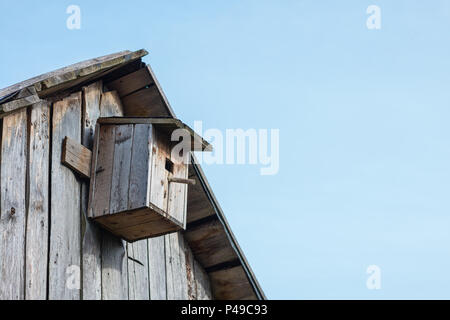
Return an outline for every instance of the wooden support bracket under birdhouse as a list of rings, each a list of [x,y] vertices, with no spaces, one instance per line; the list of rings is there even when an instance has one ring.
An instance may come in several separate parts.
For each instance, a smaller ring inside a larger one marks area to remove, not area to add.
[[[90,179],[91,171],[91,167],[92,151],[85,147],[81,144],[67,137],[63,140],[62,149],[62,158],[61,160],[62,164],[69,168],[84,178]]]

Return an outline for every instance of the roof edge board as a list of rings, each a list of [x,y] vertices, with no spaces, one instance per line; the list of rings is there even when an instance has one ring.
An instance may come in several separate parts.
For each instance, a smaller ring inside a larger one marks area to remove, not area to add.
[[[0,91],[0,118],[12,112],[32,104],[38,98],[44,98],[59,91],[64,90],[76,85],[79,81],[81,83],[85,80],[93,80],[97,76],[104,76],[110,72],[148,55],[148,51],[142,49],[134,52],[125,51],[84,61],[47,73],[41,75],[8,87]],[[25,90],[34,91],[35,95],[25,96],[21,97],[21,93]],[[20,101],[16,103],[18,96]]]

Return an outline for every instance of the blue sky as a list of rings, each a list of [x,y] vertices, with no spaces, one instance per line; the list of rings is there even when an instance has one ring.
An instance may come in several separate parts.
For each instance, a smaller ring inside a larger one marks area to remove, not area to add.
[[[205,128],[280,129],[280,172],[273,176],[261,176],[257,165],[206,165],[204,169],[238,239],[268,297],[275,299],[335,299],[450,298],[450,127],[447,122],[450,117],[450,3],[446,1],[360,1],[266,1],[262,0],[196,1],[73,1],[1,1],[0,38],[0,87],[79,61],[122,50],[146,48],[151,54],[144,60],[151,64],[178,117],[191,125],[201,119]],[[82,30],[68,30],[66,8],[72,4],[81,6]],[[381,7],[381,30],[368,30],[366,9],[370,4]],[[368,290],[366,268],[374,264],[381,268],[381,290]]]

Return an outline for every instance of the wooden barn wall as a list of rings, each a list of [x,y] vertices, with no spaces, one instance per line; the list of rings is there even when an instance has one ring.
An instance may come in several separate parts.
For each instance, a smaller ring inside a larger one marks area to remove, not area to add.
[[[182,233],[178,233],[128,244],[97,227],[87,219],[87,208],[89,193],[89,181],[81,179],[72,171],[61,164],[62,141],[66,135],[92,149],[94,129],[98,117],[124,115],[119,96],[113,91],[103,93],[103,83],[97,82],[53,104],[42,102],[0,120],[1,147],[0,160],[1,171],[0,176],[0,300],[82,299],[89,300],[137,299],[141,300],[188,299],[212,299],[209,277],[194,257]]]

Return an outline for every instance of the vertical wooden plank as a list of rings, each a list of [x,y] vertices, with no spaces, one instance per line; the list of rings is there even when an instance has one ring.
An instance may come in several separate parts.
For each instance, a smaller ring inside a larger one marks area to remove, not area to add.
[[[102,300],[128,300],[127,251],[126,242],[103,230],[102,243]],[[121,102],[116,93],[112,92],[102,94],[100,109],[100,117],[123,116],[123,108]],[[110,141],[115,142],[115,134],[111,137]],[[111,186],[111,180],[108,185]]]
[[[148,198],[151,203],[166,211],[167,209],[167,203],[168,173],[165,169],[166,156],[168,151],[164,148],[164,144],[162,145],[158,143],[159,135],[157,135],[154,127],[152,127],[152,140],[151,155],[152,153],[151,176],[150,185]],[[150,294],[152,300],[164,300],[168,298],[167,287],[168,283],[166,265],[166,243],[168,240],[168,236],[163,236],[161,237],[153,238],[148,240],[149,244],[149,250]]]
[[[168,208],[167,210],[168,214],[176,219],[183,224],[185,228],[186,225],[187,197],[187,185],[178,183],[169,183],[168,190]],[[186,164],[180,163],[174,163],[173,170],[172,177],[177,178],[188,179],[188,169]]]
[[[169,149],[163,135],[162,135],[152,126],[152,135],[153,139],[152,144],[152,157],[151,180],[151,184],[149,190],[148,189],[149,194],[147,198],[155,205],[161,209],[167,212],[168,196],[168,172],[165,168],[166,160],[170,156]]]
[[[115,126],[102,126],[101,130],[98,136],[99,141],[98,146],[99,155],[97,158],[97,149],[93,156],[96,157],[95,170],[93,175],[91,175],[94,179],[91,184],[90,197],[90,206],[88,214],[89,217],[93,217],[104,214],[109,212],[113,164],[113,159],[115,140]],[[100,117],[123,116],[123,108],[120,101],[117,97],[117,94],[111,94],[110,92],[101,94],[100,111]]]
[[[81,188],[82,231],[82,300],[101,300],[101,252],[102,232],[99,227],[88,218],[89,182],[83,181]],[[100,102],[102,91],[102,81],[100,81],[83,88],[83,117],[82,144],[86,147],[92,150],[94,138],[96,123],[100,115]]]
[[[98,154],[97,153],[93,156],[96,157],[95,170],[92,176],[94,180],[92,184],[91,183],[90,200],[89,217],[94,217],[106,214],[110,211],[111,186],[113,171],[113,158],[115,143],[115,126],[109,125],[107,126],[101,126],[98,138],[99,139],[98,148]]]
[[[25,251],[26,200],[25,198],[26,190],[26,173],[27,119],[27,111],[25,110],[12,115],[7,116],[3,119],[3,123],[1,167],[1,178],[0,182],[1,192],[0,204],[1,208],[0,219],[0,233],[1,237],[0,248],[0,299],[5,300],[19,300],[24,299],[25,277],[24,279]]]
[[[133,136],[133,125],[116,125],[113,170],[111,189],[110,213],[115,213],[127,210],[128,206],[129,183],[131,164],[131,160]]]
[[[188,298],[186,264],[183,238],[180,232],[165,235],[166,246],[166,266],[167,288],[167,300],[187,300]]]
[[[197,293],[195,280],[194,267],[194,256],[186,241],[184,241],[185,255],[186,274],[187,282],[187,296],[189,300],[197,300]]]
[[[122,126],[116,126],[113,169],[112,177],[111,190],[110,211],[111,213],[123,211],[128,208],[129,177],[131,165],[131,154],[133,131],[133,125],[124,125]],[[120,299],[128,298],[128,274],[129,270],[127,270],[127,256],[116,255],[112,258],[117,267],[121,263],[125,265],[121,270],[121,274],[117,276],[111,284],[119,286],[118,288],[110,288],[110,291],[116,290],[119,291],[123,291]],[[126,247],[126,242],[121,244]],[[117,268],[114,272],[118,272]]]
[[[161,236],[156,238],[148,239],[148,243],[149,251],[148,255],[149,263],[150,298],[152,300],[166,300],[167,298],[166,282],[165,243],[165,236]]]
[[[129,191],[128,200],[129,198],[128,209],[130,210],[143,207],[147,204],[148,188],[151,177],[151,172],[148,175],[144,173],[151,171],[149,162],[151,161],[150,147],[149,145],[152,138],[152,126],[148,124],[136,124],[134,127],[132,153],[130,177]]]
[[[67,136],[76,141],[81,141],[81,107],[82,97],[80,91],[63,100],[53,104],[53,123],[51,171],[51,212],[50,245],[49,286],[49,298],[53,300],[58,299],[71,300],[80,299],[79,271],[81,259],[81,232],[80,225],[81,185],[72,171],[61,164],[62,140]]]
[[[128,300],[128,287],[127,264],[127,256],[126,243],[119,238],[107,232],[103,232],[102,251],[102,300]]]
[[[201,266],[195,259],[194,261],[194,276],[195,280],[196,298],[198,300],[212,300],[213,298],[211,290],[210,281],[208,275]]]
[[[148,253],[147,240],[142,240],[132,243],[128,243],[128,268],[129,290],[129,300],[149,300],[149,280],[148,257]]]
[[[50,104],[46,102],[42,102],[32,106],[30,124],[29,165],[29,200],[26,237],[26,285],[25,298],[28,300],[46,300],[47,284],[48,239],[49,233],[48,224],[49,212],[48,208],[49,186],[49,146],[50,129],[49,125],[50,113]]]
[[[188,285],[186,259],[186,255],[183,235],[179,232],[170,234],[165,236],[167,295],[167,300],[186,300],[189,298],[188,293]],[[174,183],[164,185],[164,203],[166,210],[170,215],[175,217],[181,222],[185,222],[184,216],[186,211],[186,203],[185,199],[186,193],[186,185]],[[161,134],[156,134],[159,147],[159,165],[164,164],[162,168],[166,175],[164,180],[167,181],[169,176],[181,178],[187,178],[187,170],[186,166],[174,162],[173,172],[169,173],[165,168],[166,158],[170,158],[170,151],[167,145],[168,138]],[[154,170],[162,170],[155,166]],[[153,188],[152,193],[155,191]]]
[[[134,209],[144,207],[147,203],[147,193],[149,182],[149,177],[145,173],[149,171],[150,151],[149,144],[151,140],[151,125],[143,124],[136,124],[134,127],[132,148],[130,176],[129,180],[128,209]],[[148,240],[143,240],[128,245],[128,258],[129,300],[150,300],[149,286]]]
[[[124,109],[121,100],[118,95],[116,91],[110,91],[102,94],[101,96],[100,113],[101,117],[123,116],[123,111]]]

